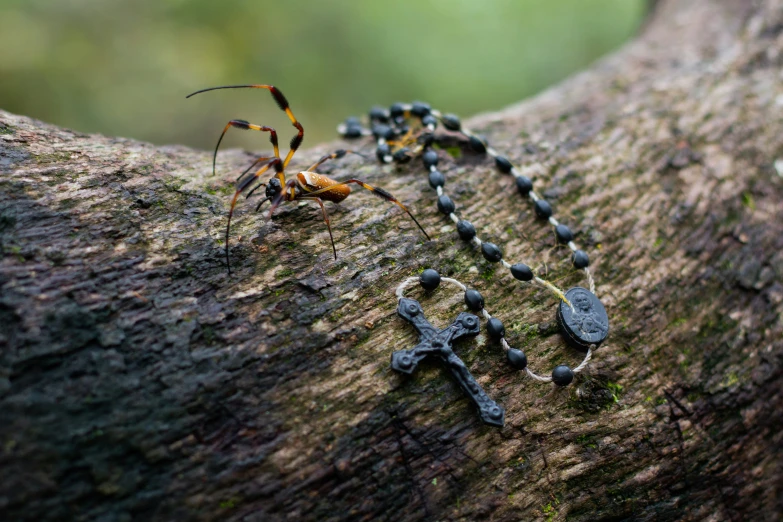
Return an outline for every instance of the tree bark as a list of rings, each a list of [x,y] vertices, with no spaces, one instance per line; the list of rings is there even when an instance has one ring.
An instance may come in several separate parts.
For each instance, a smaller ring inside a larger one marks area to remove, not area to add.
[[[223,235],[233,178],[254,156],[236,150],[219,155],[217,177],[211,177],[211,153],[78,133],[0,111],[0,347],[0,517],[4,520],[676,520],[775,520],[782,516],[783,300],[783,89],[783,4],[778,0],[665,0],[657,3],[640,37],[590,69],[519,105],[465,122],[526,170],[588,253],[611,324],[611,334],[586,371],[566,389],[536,382],[509,367],[500,348],[482,335],[455,348],[489,395],[507,409],[503,429],[484,426],[450,375],[437,365],[425,365],[407,379],[390,370],[390,353],[417,344],[413,329],[396,315],[394,289],[404,279],[430,266],[483,292],[488,310],[504,321],[511,345],[526,350],[531,366],[543,374],[559,363],[577,365],[581,355],[565,346],[554,324],[555,300],[546,291],[521,284],[456,236],[453,225],[438,212],[420,164],[388,167],[348,156],[321,169],[337,179],[359,177],[390,191],[409,206],[434,239],[427,243],[406,215],[362,190],[329,211],[339,254],[336,261],[317,205],[283,205],[271,222],[243,201],[234,219],[231,278],[223,261]],[[532,208],[486,158],[466,151],[456,160],[440,157],[448,192],[482,238],[499,244],[509,262],[527,261],[563,288],[584,284],[547,226],[535,221]],[[430,293],[412,290],[430,319],[442,328],[464,309],[456,292],[444,287]],[[333,143],[301,151],[294,162],[304,166],[344,144]],[[372,157],[374,146],[364,141],[361,150]]]

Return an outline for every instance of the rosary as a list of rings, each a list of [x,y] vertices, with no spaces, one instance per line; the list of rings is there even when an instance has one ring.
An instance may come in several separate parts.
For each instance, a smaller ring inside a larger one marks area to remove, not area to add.
[[[405,289],[417,282],[427,291],[433,291],[443,282],[453,285],[463,293],[466,306],[486,319],[486,329],[490,338],[499,341],[511,366],[522,371],[538,382],[567,386],[573,381],[574,375],[586,369],[595,349],[608,337],[609,321],[605,308],[595,294],[595,283],[589,268],[589,257],[574,243],[572,231],[554,218],[551,205],[534,190],[532,180],[517,169],[508,159],[490,147],[485,139],[464,128],[456,115],[440,113],[421,101],[410,104],[394,104],[388,109],[376,106],[369,112],[370,129],[365,129],[357,118],[350,118],[338,127],[338,132],[348,140],[372,135],[377,142],[376,157],[383,163],[405,163],[420,155],[427,172],[429,184],[437,193],[437,209],[454,222],[460,239],[476,244],[487,261],[501,264],[519,281],[547,289],[559,299],[555,318],[568,345],[585,354],[583,361],[573,369],[566,365],[557,365],[550,375],[538,375],[529,367],[527,358],[523,351],[510,346],[506,340],[504,323],[484,309],[484,299],[478,291],[466,287],[456,279],[442,277],[433,269],[424,270],[419,277],[409,277],[397,287],[398,315],[413,325],[419,335],[419,343],[412,349],[394,351],[391,360],[392,369],[410,375],[425,357],[437,358],[448,367],[463,390],[475,404],[484,423],[499,427],[504,425],[505,411],[483,391],[460,358],[453,352],[453,342],[460,338],[478,335],[480,329],[478,316],[463,311],[449,327],[439,330],[425,319],[420,303],[404,296]],[[435,130],[439,123],[448,131],[464,138],[475,153],[491,155],[499,172],[513,175],[518,192],[533,203],[536,216],[552,225],[558,243],[569,246],[573,267],[584,272],[590,289],[575,287],[565,291],[535,274],[526,263],[512,264],[505,260],[499,247],[478,237],[474,225],[456,214],[456,205],[444,191],[445,177],[437,168],[439,156],[432,146],[437,140]]]

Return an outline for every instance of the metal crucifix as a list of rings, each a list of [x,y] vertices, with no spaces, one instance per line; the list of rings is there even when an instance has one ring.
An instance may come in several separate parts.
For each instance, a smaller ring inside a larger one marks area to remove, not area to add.
[[[473,377],[463,362],[453,351],[453,342],[462,337],[478,335],[480,328],[478,317],[463,311],[452,324],[439,331],[425,318],[420,303],[414,299],[400,298],[397,314],[412,324],[419,334],[419,344],[411,349],[392,352],[391,362],[393,370],[411,375],[421,360],[428,356],[437,357],[446,363],[459,384],[475,404],[484,423],[492,426],[503,427],[505,412],[503,408],[490,399]]]

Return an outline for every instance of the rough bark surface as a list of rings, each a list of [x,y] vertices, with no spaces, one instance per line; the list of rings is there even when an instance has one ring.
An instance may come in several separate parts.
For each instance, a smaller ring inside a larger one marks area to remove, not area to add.
[[[456,348],[488,393],[507,408],[505,429],[485,427],[450,376],[436,365],[424,365],[412,378],[401,378],[388,367],[391,351],[415,345],[414,330],[395,314],[394,286],[429,266],[483,291],[489,310],[505,321],[511,344],[525,350],[534,368],[544,374],[557,363],[577,364],[580,355],[565,346],[554,326],[555,300],[545,291],[525,286],[482,258],[435,209],[434,196],[418,163],[394,168],[347,157],[322,170],[337,178],[362,177],[391,191],[410,206],[434,240],[426,243],[404,213],[360,191],[331,211],[339,258],[334,261],[317,205],[285,205],[271,222],[244,204],[235,218],[232,279],[225,272],[222,236],[234,173],[211,177],[210,153],[72,132],[0,111],[0,484],[0,517],[4,520],[610,520],[773,520],[783,516],[782,410],[783,406],[783,211],[783,9],[779,0],[660,1],[639,38],[589,70],[518,106],[467,122],[536,176],[536,183],[588,252],[613,327],[609,339],[572,386],[557,390],[509,369],[499,347],[482,336]],[[547,228],[488,160],[465,151],[457,160],[442,159],[448,192],[484,238],[500,245],[510,261],[527,261],[562,287],[584,284]],[[464,309],[457,294],[444,288],[427,295],[414,290],[431,319],[443,326]],[[253,156],[236,151],[219,155],[219,173],[238,172]],[[338,143],[299,152],[295,161],[305,166]]]

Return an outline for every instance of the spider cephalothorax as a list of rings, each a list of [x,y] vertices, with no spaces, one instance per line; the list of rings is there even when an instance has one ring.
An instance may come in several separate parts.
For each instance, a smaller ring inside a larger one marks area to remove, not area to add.
[[[273,177],[267,182],[266,191],[266,198],[271,201],[275,199],[282,191],[282,186],[279,179]]]

